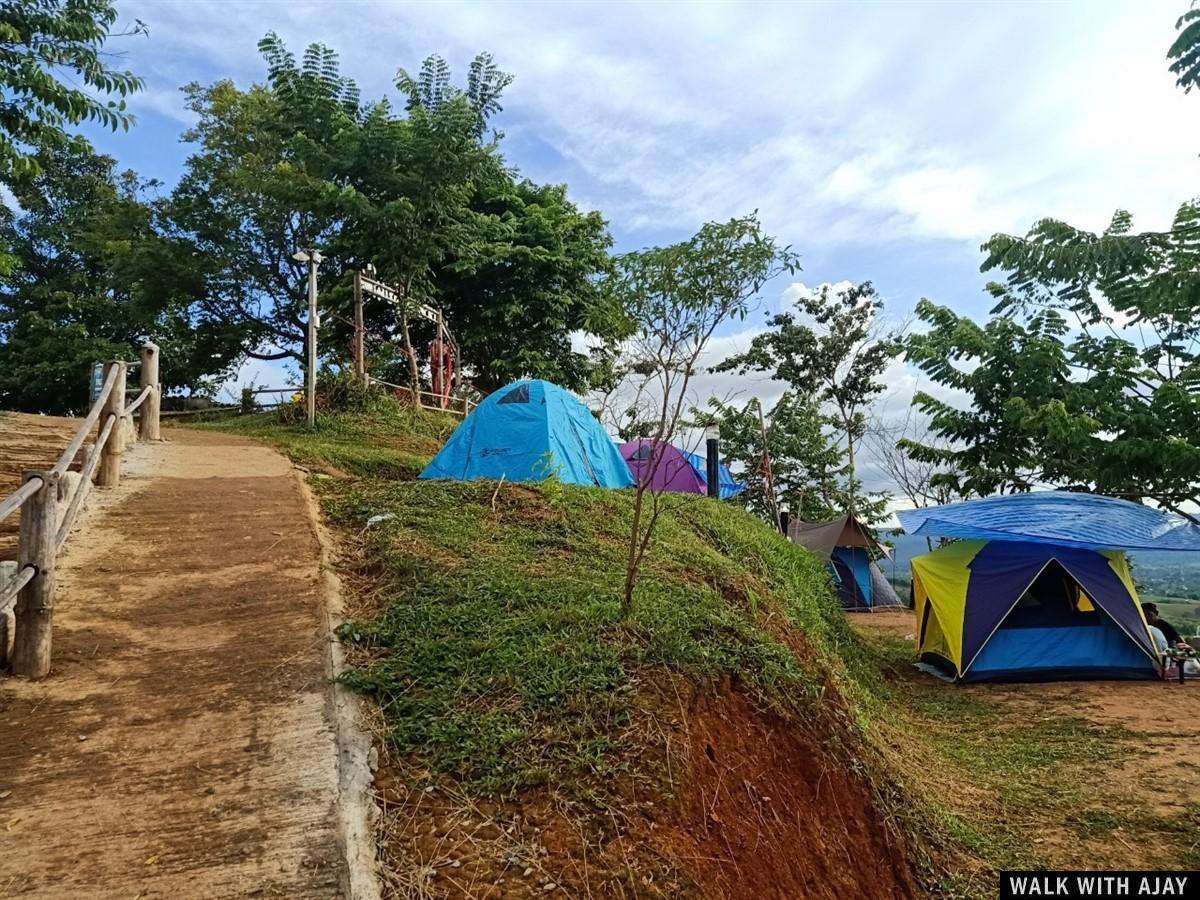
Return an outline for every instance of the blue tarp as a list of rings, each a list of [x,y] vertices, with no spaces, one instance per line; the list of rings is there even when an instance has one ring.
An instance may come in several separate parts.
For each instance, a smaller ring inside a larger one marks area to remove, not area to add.
[[[1127,549],[1200,551],[1200,528],[1182,517],[1130,502],[1092,494],[1060,491],[1046,491],[998,496],[921,509],[898,511],[896,516],[909,534],[944,537],[1042,543],[1086,549]]]
[[[520,380],[491,393],[464,420],[419,477],[423,479],[442,478],[460,480],[504,478],[509,481],[538,481],[555,474],[562,482],[618,488],[634,485],[633,478],[617,447],[593,415],[573,394],[545,380]]]
[[[719,498],[724,499],[733,497],[745,490],[745,485],[735,480],[727,466],[721,462],[719,466]],[[681,449],[681,453],[704,482],[707,484],[707,462],[704,456]]]

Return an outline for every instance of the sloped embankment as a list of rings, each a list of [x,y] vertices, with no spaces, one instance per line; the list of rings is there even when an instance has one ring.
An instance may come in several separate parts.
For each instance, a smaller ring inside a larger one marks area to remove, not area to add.
[[[860,722],[869,674],[855,671],[861,648],[833,603],[821,564],[742,511],[703,498],[671,497],[629,617],[619,603],[630,495],[545,482],[539,485],[403,481],[384,452],[389,440],[375,419],[368,452],[347,449],[354,424],[341,417],[324,423],[317,434],[269,433],[309,466],[320,470],[325,445],[337,446],[340,459],[313,481],[327,516],[341,538],[344,582],[357,599],[342,638],[353,647],[349,683],[377,700],[383,764],[377,782],[384,812],[381,828],[390,883],[397,896],[909,897],[916,893],[905,837],[880,797],[895,797]]]

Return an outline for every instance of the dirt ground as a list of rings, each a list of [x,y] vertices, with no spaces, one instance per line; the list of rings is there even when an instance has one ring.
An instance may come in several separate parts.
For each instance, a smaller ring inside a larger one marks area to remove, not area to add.
[[[25,471],[50,467],[54,464],[80,424],[80,419],[0,413],[0,498],[5,497],[20,485]],[[0,524],[0,560],[15,559],[18,516],[13,515]]]
[[[742,694],[721,690],[711,697],[699,696],[691,707],[685,732],[686,762],[682,783],[682,815],[658,831],[660,846],[690,874],[702,897],[750,900],[809,898],[815,900],[856,897],[911,898],[917,895],[903,842],[876,807],[868,785],[831,743],[829,734],[813,734],[755,706]]]
[[[0,684],[0,863],[0,897],[243,897],[327,898],[339,896],[339,856],[336,834],[337,756],[326,704],[327,661],[317,539],[296,472],[281,455],[242,438],[170,429],[169,443],[137,448],[156,455],[153,472],[131,472],[117,493],[93,492],[97,506],[88,527],[77,533],[60,563],[53,672],[39,684],[9,678]]]
[[[1194,713],[1200,706],[1200,679],[1190,679],[1181,685],[1175,678],[1162,681],[1089,681],[1012,684],[944,685],[947,690],[962,691],[1012,708],[1014,715],[1033,720],[1065,716],[1083,718],[1102,726],[1125,730],[1132,751],[1122,762],[1099,764],[1087,777],[1083,792],[1095,805],[1119,811],[1181,818],[1199,799],[1193,787],[1200,764],[1200,719]],[[1126,842],[1115,832],[1116,847],[1104,840],[1064,839],[1056,822],[1037,823],[1045,832],[1036,841],[1050,850],[1061,868],[1095,868],[1098,860],[1110,860],[1126,868],[1160,868],[1176,849],[1150,841]],[[886,630],[911,638],[916,624],[911,610],[854,615],[851,622],[862,631]],[[931,678],[920,673],[914,672],[914,678]]]

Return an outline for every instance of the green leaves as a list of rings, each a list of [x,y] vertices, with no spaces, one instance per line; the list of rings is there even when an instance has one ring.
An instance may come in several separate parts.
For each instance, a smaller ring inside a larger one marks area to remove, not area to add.
[[[111,0],[1,0],[0,5],[0,85],[3,97],[0,101],[0,180],[10,184],[38,172],[37,151],[65,143],[67,127],[94,120],[112,129],[127,128],[134,121],[122,100],[106,100],[93,94],[127,96],[143,87],[143,80],[129,72],[110,68],[103,58],[103,47],[118,16]],[[146,26],[138,20],[125,34],[145,34]]]
[[[730,357],[714,367],[714,371],[768,372],[774,380],[787,382],[798,395],[810,397],[832,409],[847,440],[847,497],[852,508],[857,494],[855,476],[855,446],[865,433],[866,419],[862,409],[886,387],[879,378],[901,347],[895,335],[881,327],[879,317],[883,305],[869,282],[836,291],[827,284],[814,293],[803,294],[795,301],[795,309],[768,318],[769,331],[754,337],[747,352]]]
[[[745,318],[751,301],[768,281],[783,273],[798,270],[799,257],[762,232],[755,213],[721,223],[706,223],[691,239],[676,244],[623,254],[616,258],[611,290],[623,298],[623,303],[643,332],[655,339],[666,337],[681,347],[706,340],[720,321]]]
[[[911,340],[908,354],[938,382],[971,393],[975,408],[960,411],[922,396],[918,404],[934,415],[935,429],[959,444],[941,455],[958,469],[957,482],[964,490],[985,492],[998,486],[1024,490],[1037,482],[1078,486],[1186,512],[1200,497],[1200,200],[1183,202],[1169,231],[1136,233],[1130,213],[1119,209],[1103,234],[1090,233],[1050,218],[1040,221],[1023,237],[997,235],[986,243],[984,269],[1007,272],[1006,283],[988,286],[997,301],[983,341],[967,339],[967,329],[928,308],[920,314],[935,327],[929,335]],[[1200,82],[1200,9],[1191,9],[1177,21],[1177,37],[1169,51],[1170,69],[1186,92]],[[967,374],[954,368],[949,361],[967,357],[977,366]],[[914,446],[911,452],[929,455],[931,448]]]
[[[987,242],[984,268],[1006,271],[1006,282],[989,285],[996,317],[982,327],[923,300],[917,316],[931,326],[928,332],[908,339],[907,357],[939,384],[968,394],[969,405],[962,407],[919,393],[914,403],[930,417],[934,433],[951,443],[939,449],[912,443],[906,448],[917,459],[947,463],[954,471],[939,477],[961,495],[1023,490],[1042,484],[1075,486],[1179,509],[1200,499],[1200,393],[1197,389],[1200,345],[1200,209],[1190,201],[1181,206],[1171,232],[1135,234],[1130,214],[1118,210],[1104,234],[1089,233],[1054,220],[1042,220],[1023,238],[999,235]]]
[[[1174,61],[1168,69],[1177,76],[1177,84],[1187,92],[1200,83],[1200,9],[1193,8],[1182,15],[1176,25],[1178,34],[1168,53],[1168,58]]]
[[[113,159],[96,155],[83,140],[40,154],[37,173],[14,188],[19,212],[6,211],[0,222],[0,245],[11,248],[14,264],[0,285],[0,407],[51,413],[77,411],[86,406],[90,364],[113,358],[132,359],[143,340],[153,339],[162,349],[162,379],[168,387],[183,385],[202,390],[208,377],[222,373],[240,357],[241,337],[196,299],[203,296],[203,264],[190,245],[164,228],[161,202],[147,198],[153,186],[130,173],[115,175]]]

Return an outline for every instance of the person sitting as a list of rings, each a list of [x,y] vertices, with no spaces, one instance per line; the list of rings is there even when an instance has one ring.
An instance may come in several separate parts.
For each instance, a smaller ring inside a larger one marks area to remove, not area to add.
[[[1166,661],[1167,655],[1172,650],[1191,650],[1190,645],[1186,643],[1175,629],[1158,615],[1157,606],[1152,603],[1144,603],[1143,608],[1149,632],[1157,653],[1164,664],[1169,665]],[[1200,675],[1200,660],[1180,658],[1177,654],[1174,658],[1175,665],[1183,670],[1184,675]]]
[[[1161,659],[1169,650],[1171,646],[1163,631],[1158,627],[1154,625],[1149,625],[1148,630],[1156,652]]]
[[[1185,643],[1177,630],[1169,623],[1160,617],[1157,605],[1151,602],[1142,603],[1142,608],[1147,624],[1153,628],[1159,629],[1166,639],[1170,647],[1178,647]]]

